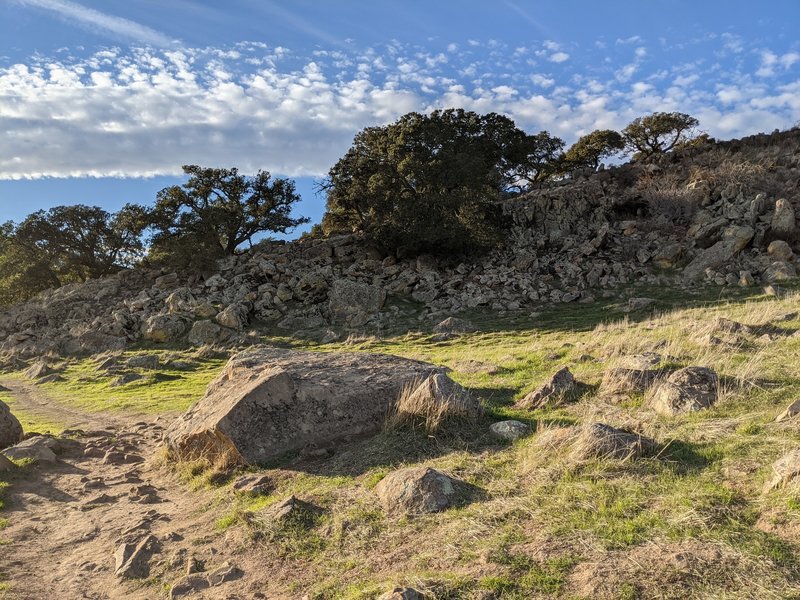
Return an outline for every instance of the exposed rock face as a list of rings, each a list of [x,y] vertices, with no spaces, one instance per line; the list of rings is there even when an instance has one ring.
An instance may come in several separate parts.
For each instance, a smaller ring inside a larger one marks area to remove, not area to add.
[[[184,319],[179,316],[170,314],[159,314],[148,318],[142,329],[143,338],[149,341],[165,343],[179,339],[186,332],[186,323]]]
[[[215,320],[224,327],[235,330],[241,330],[247,325],[248,321],[249,310],[246,305],[237,303],[229,306],[222,311],[217,315]]]
[[[335,281],[329,295],[329,308],[331,312],[332,318],[342,320],[355,315],[374,313],[382,307],[386,299],[386,291],[376,286],[349,280],[343,279]]]
[[[797,243],[795,198],[800,170],[800,132],[792,131],[700,146],[654,158],[647,164],[633,163],[596,172],[576,172],[567,180],[555,182],[503,202],[502,209],[511,226],[502,247],[459,264],[446,257],[382,256],[355,234],[303,239],[290,243],[263,243],[253,250],[217,261],[217,272],[204,281],[183,279],[181,274],[141,267],[100,279],[47,291],[28,302],[0,311],[0,362],[58,354],[85,354],[117,349],[145,340],[157,342],[184,342],[195,321],[220,318],[225,330],[195,331],[192,343],[236,344],[239,335],[217,338],[215,334],[240,330],[251,318],[296,332],[319,333],[333,323],[362,331],[378,330],[424,312],[433,319],[471,309],[501,312],[533,309],[542,304],[591,301],[599,290],[613,290],[633,281],[654,285],[694,285],[699,279],[719,285],[759,285],[796,276],[795,261],[780,243],[769,253],[768,244],[774,240]],[[744,167],[770,160],[769,195],[730,184],[714,168],[729,160]],[[645,203],[660,184],[676,182],[676,191],[693,193],[698,209],[692,216],[675,217]],[[701,185],[693,185],[698,165],[712,176]],[[642,307],[637,299],[627,309]],[[401,302],[385,302],[389,296]]]
[[[719,379],[715,372],[709,368],[692,366],[684,368],[675,372],[653,389],[649,404],[656,412],[666,415],[674,415],[701,410],[709,407],[716,402],[718,395]]]
[[[10,409],[4,402],[0,401],[0,449],[15,445],[22,439],[23,431],[21,424],[15,416],[11,413]]]
[[[729,261],[748,244],[755,234],[754,230],[748,226],[738,226],[727,229],[722,239],[709,248],[698,254],[685,268],[683,272],[684,279],[696,279],[704,274],[707,269],[715,269]]]
[[[796,233],[796,218],[794,209],[791,203],[785,199],[778,199],[775,204],[775,210],[771,222],[771,231],[777,238],[785,240],[792,240]]]
[[[575,391],[578,385],[568,367],[561,367],[550,379],[537,389],[527,395],[518,403],[518,407],[533,410],[541,407],[547,404],[553,404],[561,401]]]
[[[298,352],[268,347],[249,349],[234,356],[219,375],[209,386],[204,397],[169,427],[166,437],[167,446],[180,458],[206,457],[225,462],[263,463],[287,453],[312,445],[320,447],[348,437],[377,433],[382,428],[387,411],[393,406],[404,387],[415,381],[426,381],[432,375],[437,375],[436,381],[448,380],[446,395],[464,390],[444,375],[443,370],[430,364],[393,356],[368,354]],[[463,399],[478,411],[478,403],[464,394]]]
[[[381,501],[386,511],[390,513],[417,514],[439,512],[452,504],[457,495],[458,481],[451,478],[438,470],[428,467],[412,467],[392,472],[382,479],[375,488],[375,492]]]

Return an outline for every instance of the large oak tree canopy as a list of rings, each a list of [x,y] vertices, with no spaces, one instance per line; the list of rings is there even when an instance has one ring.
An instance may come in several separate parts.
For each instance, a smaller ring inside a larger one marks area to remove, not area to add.
[[[483,115],[461,109],[434,110],[429,116],[410,112],[388,126],[366,128],[357,134],[350,149],[331,169],[322,187],[327,193],[327,211],[323,221],[324,231],[361,231],[387,250],[402,248],[423,252],[467,251],[491,246],[500,236],[497,200],[510,188],[523,186],[540,178],[545,163],[564,143],[544,132],[532,137],[516,127],[511,119],[495,113]]]
[[[184,185],[165,188],[158,193],[154,208],[149,213],[155,233],[153,237],[154,247],[184,237],[202,240],[206,244],[218,247],[222,254],[232,255],[242,243],[251,242],[256,234],[264,232],[284,233],[300,224],[307,223],[308,218],[291,218],[292,207],[299,199],[293,180],[272,177],[268,171],[260,171],[252,177],[240,175],[236,168],[206,168],[195,165],[182,166],[184,173],[190,176]]]

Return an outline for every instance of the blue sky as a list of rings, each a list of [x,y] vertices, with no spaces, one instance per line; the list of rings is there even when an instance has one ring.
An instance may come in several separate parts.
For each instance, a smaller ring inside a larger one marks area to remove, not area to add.
[[[283,1],[230,0],[224,3],[189,0],[72,1],[68,0],[0,0],[0,221],[19,220],[32,211],[59,204],[97,204],[113,211],[126,202],[151,203],[160,188],[180,182],[181,165],[236,166],[245,173],[263,169],[296,179],[303,200],[298,211],[318,222],[325,200],[314,193],[314,184],[344,152],[362,127],[390,122],[406,112],[457,106],[481,112],[502,112],[531,134],[546,129],[570,142],[596,128],[621,128],[635,117],[658,110],[679,110],[699,117],[702,129],[721,139],[786,128],[800,121],[800,1],[774,0],[759,6],[747,1],[581,1],[465,0]]]

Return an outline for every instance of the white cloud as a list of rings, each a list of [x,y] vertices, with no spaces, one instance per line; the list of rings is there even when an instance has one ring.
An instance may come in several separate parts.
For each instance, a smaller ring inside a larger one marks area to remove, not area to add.
[[[568,53],[561,51],[556,52],[549,56],[548,60],[555,63],[561,63],[569,60],[570,56]]]
[[[0,179],[54,176],[143,176],[180,173],[181,164],[234,165],[248,173],[261,168],[288,176],[321,175],[346,151],[357,131],[367,126],[388,123],[407,112],[452,107],[509,115],[526,131],[548,130],[570,142],[596,128],[622,128],[635,117],[656,110],[678,110],[696,115],[711,135],[727,137],[789,125],[800,119],[800,83],[791,73],[800,59],[797,53],[759,49],[760,68],[769,67],[774,75],[767,82],[751,71],[722,69],[698,61],[656,71],[657,57],[650,64],[639,60],[613,68],[602,55],[565,66],[553,62],[542,73],[527,65],[528,55],[514,57],[514,48],[500,45],[490,52],[445,53],[396,42],[367,50],[319,50],[304,58],[287,49],[240,43],[231,48],[129,49],[109,48],[86,57],[34,57],[21,64],[0,66],[0,126],[6,143],[0,144]],[[550,48],[537,46],[546,58],[563,51]]]

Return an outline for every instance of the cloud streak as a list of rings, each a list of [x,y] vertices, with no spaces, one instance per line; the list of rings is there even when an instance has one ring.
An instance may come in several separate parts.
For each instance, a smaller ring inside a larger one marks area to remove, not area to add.
[[[168,47],[175,44],[175,40],[156,30],[131,20],[101,12],[69,0],[14,0],[15,3],[22,6],[35,8],[54,13],[66,20],[99,33],[159,47]]]

